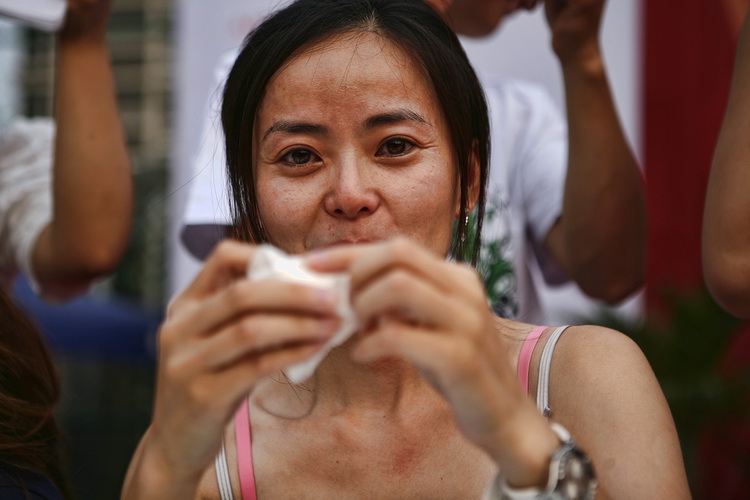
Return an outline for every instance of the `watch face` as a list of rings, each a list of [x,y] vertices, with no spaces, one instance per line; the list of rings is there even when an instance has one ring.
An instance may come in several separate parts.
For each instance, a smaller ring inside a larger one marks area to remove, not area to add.
[[[596,483],[595,474],[591,462],[587,456],[575,446],[572,446],[560,456],[558,481],[554,491],[562,498],[576,500],[586,500],[594,498],[596,491]]]

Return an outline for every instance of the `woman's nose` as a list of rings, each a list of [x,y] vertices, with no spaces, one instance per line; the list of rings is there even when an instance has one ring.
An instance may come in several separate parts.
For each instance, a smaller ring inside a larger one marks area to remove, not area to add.
[[[338,169],[331,169],[331,188],[325,200],[325,209],[332,216],[351,219],[369,215],[376,211],[380,202],[380,197],[372,181],[372,176],[365,170],[368,166],[358,165],[354,162],[347,162],[347,164]]]

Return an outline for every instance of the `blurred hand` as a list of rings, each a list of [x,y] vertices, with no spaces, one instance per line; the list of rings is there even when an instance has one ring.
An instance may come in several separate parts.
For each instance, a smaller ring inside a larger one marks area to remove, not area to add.
[[[579,63],[600,57],[599,42],[599,33],[605,0],[545,0],[545,7],[546,17],[552,33],[552,41],[553,49],[562,63]]]
[[[167,318],[159,332],[159,366],[152,424],[153,431],[145,449],[159,457],[174,470],[199,478],[213,460],[220,447],[224,429],[239,405],[260,379],[284,367],[313,355],[338,328],[338,319],[335,315],[336,302],[333,297],[308,286],[271,280],[251,282],[243,278],[256,247],[227,240],[218,246],[192,284],[169,305]]]
[[[106,29],[112,4],[112,0],[67,0],[68,8],[64,24],[60,33],[60,37],[70,37],[103,40],[106,33]]]

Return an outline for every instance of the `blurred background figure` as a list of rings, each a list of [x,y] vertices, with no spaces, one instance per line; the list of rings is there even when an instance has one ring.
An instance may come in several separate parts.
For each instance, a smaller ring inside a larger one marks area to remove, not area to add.
[[[18,309],[6,291],[0,288],[0,444],[0,497],[7,500],[20,500],[29,498],[53,500],[72,498],[65,463],[64,442],[54,416],[54,410],[60,399],[60,385],[55,367],[44,341],[29,318]]]
[[[733,81],[724,121],[718,141],[709,180],[703,225],[703,264],[707,284],[714,298],[726,310],[739,318],[750,319],[750,17],[746,17],[742,32],[739,37]]]
[[[55,300],[68,299],[87,290],[93,280],[112,273],[123,254],[129,237],[132,212],[132,191],[129,162],[116,102],[114,84],[104,38],[111,0],[69,0],[66,19],[58,35],[57,63],[55,85],[56,102],[54,112],[56,127],[49,120],[14,117],[0,132],[0,264],[8,285],[18,268],[31,280],[43,297]]]
[[[16,4],[23,11],[17,18],[58,31],[50,35],[31,31],[25,32],[4,22],[0,30],[2,96],[0,103],[0,268],[3,290],[12,290],[19,303],[41,326],[46,341],[51,345],[63,373],[64,400],[59,419],[73,443],[71,449],[74,461],[88,452],[76,425],[93,435],[99,432],[99,411],[77,405],[77,398],[86,399],[100,389],[96,384],[77,381],[93,378],[105,385],[110,377],[122,377],[127,371],[103,366],[100,358],[107,356],[110,365],[151,359],[146,337],[153,334],[158,318],[138,307],[115,298],[84,296],[59,307],[40,301],[66,302],[88,291],[93,285],[114,272],[121,261],[129,240],[133,214],[133,192],[131,170],[106,38],[112,0],[62,0],[59,23],[34,23],[33,5],[43,8],[54,3]],[[35,50],[47,49],[41,68],[35,60]],[[107,446],[116,449],[121,429],[116,429]],[[108,390],[116,397],[127,395],[111,382]],[[94,454],[107,456],[102,445],[87,460],[97,465]],[[0,12],[15,16],[14,4],[8,4]],[[36,437],[30,432],[22,435],[33,447]],[[51,385],[48,407],[41,408],[51,414],[53,403]],[[80,427],[80,415],[88,415],[89,422]],[[8,332],[6,339],[27,332]],[[35,381],[27,376],[30,392]],[[126,409],[132,404],[127,398],[122,403]],[[115,480],[119,480],[117,471],[109,473]],[[89,470],[75,471],[89,477]],[[106,421],[100,427],[108,431]]]
[[[547,283],[558,284],[571,279],[590,297],[612,304],[619,303],[642,285],[645,272],[646,219],[643,183],[637,163],[623,131],[610,89],[604,55],[600,42],[600,29],[606,2],[599,0],[572,2],[565,0],[549,0],[544,3],[545,18],[551,35],[551,46],[562,71],[567,127],[554,123],[557,113],[553,103],[524,81],[485,77],[484,86],[493,107],[493,178],[491,184],[499,204],[493,211],[498,212],[501,206],[510,205],[510,226],[521,226],[499,238],[514,241],[527,239],[526,244],[514,243],[517,256],[509,255],[516,275],[519,317],[533,321],[548,320],[548,314],[540,307],[533,275],[542,275]],[[543,2],[535,1],[431,0],[457,32],[470,37],[487,37],[508,17],[522,9],[532,10]],[[485,72],[495,70],[491,65],[484,65]]]

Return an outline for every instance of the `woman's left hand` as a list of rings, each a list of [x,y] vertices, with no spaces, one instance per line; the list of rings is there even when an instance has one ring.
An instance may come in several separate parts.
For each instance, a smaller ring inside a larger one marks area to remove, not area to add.
[[[540,439],[551,447],[541,453],[542,468],[558,443],[549,426],[520,388],[509,362],[506,348],[495,319],[488,306],[482,283],[475,270],[467,266],[449,262],[403,237],[388,242],[335,248],[314,254],[308,259],[309,266],[320,271],[350,271],[352,279],[352,304],[364,328],[362,339],[352,352],[355,359],[365,363],[388,357],[397,357],[408,361],[449,403],[459,428],[466,436],[496,460],[512,484],[538,484],[539,472],[528,469],[530,457],[517,455],[529,445],[518,436],[533,436],[535,441]]]

